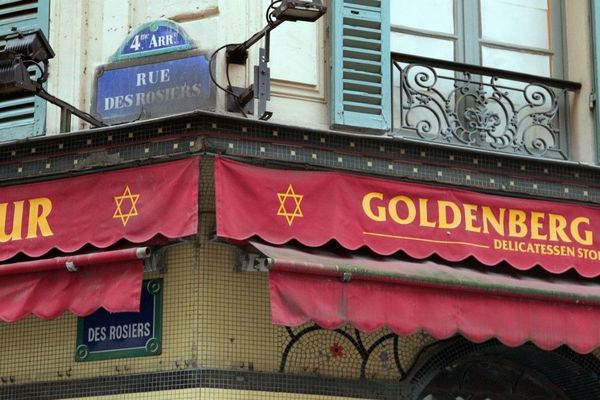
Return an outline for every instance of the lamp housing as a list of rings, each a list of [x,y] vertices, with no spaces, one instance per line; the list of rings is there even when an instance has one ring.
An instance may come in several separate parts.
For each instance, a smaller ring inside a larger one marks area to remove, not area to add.
[[[37,88],[34,82],[31,80],[29,72],[26,66],[21,59],[11,58],[0,58],[0,95],[7,96],[24,92],[22,91],[31,92],[35,92]]]
[[[12,55],[14,57],[20,57],[26,60],[30,60],[36,62],[45,62],[54,57],[55,54],[48,41],[40,29],[21,32],[15,32],[5,36],[6,44],[2,54]]]
[[[291,21],[302,21],[313,22],[317,20],[326,13],[327,7],[323,6],[321,0],[305,1],[307,0],[282,0],[280,6],[275,9],[272,15],[276,20]]]
[[[9,34],[4,38],[5,42],[5,46],[0,53],[0,94],[5,95],[10,95],[22,92],[37,92],[39,88],[38,85],[47,79],[47,70],[48,60],[55,55],[46,38],[40,30],[36,29],[22,32],[16,31]],[[37,79],[33,78],[31,67],[37,65],[39,72]],[[45,67],[38,66],[41,62]]]
[[[51,103],[61,108],[61,132],[67,132],[72,113],[94,127],[105,126],[103,122],[50,94],[44,89],[43,84],[48,79],[48,71],[49,59],[53,58],[55,54],[44,34],[40,29],[21,32],[17,31],[9,33],[4,39],[6,43],[0,54],[0,96],[6,96],[21,95],[29,93],[42,98]]]

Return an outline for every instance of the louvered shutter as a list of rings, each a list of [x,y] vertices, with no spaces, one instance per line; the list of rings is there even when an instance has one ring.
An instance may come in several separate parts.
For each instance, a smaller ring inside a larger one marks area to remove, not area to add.
[[[331,50],[331,99],[332,125],[337,126],[372,129],[384,131],[391,129],[391,89],[390,85],[391,73],[390,49],[389,42],[390,33],[389,10],[389,0],[335,0],[330,2],[331,34],[330,46]]]
[[[24,138],[43,134],[46,111],[46,101],[28,94],[25,95],[0,96],[0,142]],[[49,20],[49,0],[0,0],[0,40],[13,29],[24,30],[39,28],[48,36]]]

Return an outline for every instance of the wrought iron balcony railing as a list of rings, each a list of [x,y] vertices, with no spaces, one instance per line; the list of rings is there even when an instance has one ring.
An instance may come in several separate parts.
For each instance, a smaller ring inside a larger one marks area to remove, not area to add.
[[[567,91],[578,91],[582,85],[578,83],[542,77],[521,73],[397,53],[392,53],[394,136],[412,138],[420,140],[521,155],[561,159],[568,159],[567,138]]]

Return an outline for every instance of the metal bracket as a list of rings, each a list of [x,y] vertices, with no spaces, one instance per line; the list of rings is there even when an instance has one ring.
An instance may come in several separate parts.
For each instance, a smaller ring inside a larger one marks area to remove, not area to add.
[[[270,268],[273,263],[272,259],[261,255],[240,251],[238,257],[236,264],[236,271],[243,272],[268,272]]]
[[[144,259],[144,272],[155,272],[162,273],[166,271],[165,253],[169,246],[164,246],[157,249],[153,249],[150,257]]]
[[[254,84],[257,90],[254,90],[254,96],[258,101],[258,120],[269,120],[273,114],[272,112],[266,110],[266,104],[269,99],[270,101],[270,69],[268,66],[268,61],[269,57],[268,52],[268,48],[260,48],[259,53],[259,64],[254,67]]]

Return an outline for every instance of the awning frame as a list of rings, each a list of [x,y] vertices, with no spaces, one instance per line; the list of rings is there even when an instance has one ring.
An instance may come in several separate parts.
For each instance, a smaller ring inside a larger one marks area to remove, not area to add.
[[[426,272],[428,262],[421,260],[403,261],[408,264],[413,263],[424,270],[423,274],[417,275],[389,272],[376,271],[357,265],[348,264],[330,265],[318,263],[296,262],[271,257],[260,248],[267,249],[271,246],[266,246],[256,241],[249,241],[258,252],[240,250],[236,264],[236,270],[243,272],[268,272],[273,270],[300,273],[314,274],[332,277],[337,277],[343,282],[348,282],[354,279],[368,280],[379,282],[392,282],[446,290],[457,290],[474,293],[523,299],[533,299],[571,304],[600,306],[600,288],[595,292],[586,295],[575,290],[586,288],[585,282],[576,282],[568,281],[559,276],[552,275],[548,277],[548,284],[554,284],[554,291],[550,288],[536,288],[526,282],[543,281],[537,278],[529,278],[527,273],[516,271],[510,271],[511,275],[506,275],[492,271],[475,275],[478,279],[460,274],[468,268],[459,268],[446,265],[448,273],[457,274],[461,285],[454,283],[447,279]],[[503,278],[514,285],[519,285],[509,288],[507,284],[503,285],[494,284],[494,279]],[[435,263],[436,267],[445,264]],[[526,280],[524,284],[520,284],[522,280]]]
[[[124,249],[103,251],[83,254],[78,254],[68,255],[51,258],[47,258],[4,264],[0,264],[0,276],[30,273],[56,270],[65,268],[71,272],[77,272],[80,267],[85,267],[96,264],[101,264],[126,261],[136,259],[146,260],[150,258],[152,254],[150,247],[135,247]]]
[[[410,260],[376,256],[354,252],[339,254],[319,248],[271,245],[258,242],[250,242],[259,253],[241,254],[238,260],[238,271],[269,271],[269,284],[272,322],[276,325],[295,327],[311,321],[326,329],[336,329],[346,324],[351,324],[361,331],[369,332],[386,327],[401,336],[423,331],[440,340],[459,334],[476,343],[496,338],[509,347],[519,346],[529,340],[546,351],[564,344],[579,353],[588,353],[600,346],[600,282],[581,278],[567,281],[565,277],[550,276],[541,279],[528,273],[515,273],[501,274],[488,268],[471,269],[458,265],[452,266],[431,261]]]

